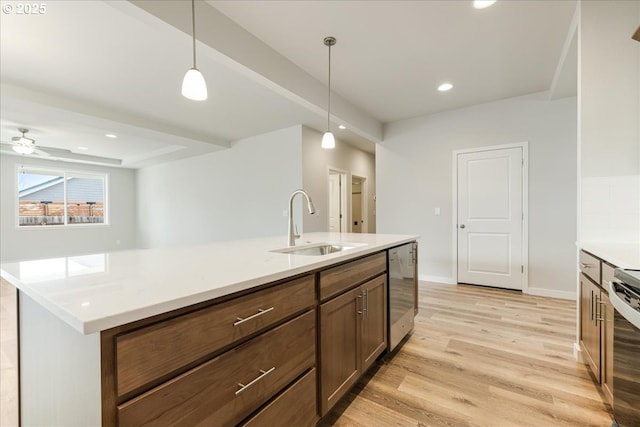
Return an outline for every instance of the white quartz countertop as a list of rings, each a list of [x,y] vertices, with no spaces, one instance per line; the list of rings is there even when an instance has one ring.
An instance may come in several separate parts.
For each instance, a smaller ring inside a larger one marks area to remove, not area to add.
[[[640,245],[636,244],[626,243],[592,242],[581,241],[577,243],[578,247],[620,268],[629,269],[640,270]]]
[[[295,255],[269,252],[287,247],[287,237],[277,237],[214,243],[203,245],[183,247],[127,250],[67,257],[4,263],[0,266],[2,277],[42,306],[83,334],[90,334],[156,315],[248,289],[253,287],[300,274],[416,240],[419,236],[411,235],[316,233],[302,235],[296,246],[319,242],[363,244],[352,249],[321,256]]]

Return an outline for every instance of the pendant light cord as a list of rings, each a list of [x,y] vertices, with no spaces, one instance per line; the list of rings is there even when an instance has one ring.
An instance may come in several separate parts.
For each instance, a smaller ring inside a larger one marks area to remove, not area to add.
[[[328,104],[327,125],[327,132],[330,132],[330,116],[331,94],[331,44],[329,44],[328,47],[328,56]]]
[[[193,38],[192,36],[193,50],[193,68],[197,70],[196,63],[196,44],[195,13],[195,0],[192,0],[192,30]]]

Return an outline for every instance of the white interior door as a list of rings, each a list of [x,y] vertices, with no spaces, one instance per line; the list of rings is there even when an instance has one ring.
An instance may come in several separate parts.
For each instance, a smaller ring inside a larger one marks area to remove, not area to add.
[[[514,289],[522,289],[523,275],[523,186],[523,153],[521,147],[458,154],[457,165],[457,197],[458,219],[457,223],[458,249],[458,282]]]

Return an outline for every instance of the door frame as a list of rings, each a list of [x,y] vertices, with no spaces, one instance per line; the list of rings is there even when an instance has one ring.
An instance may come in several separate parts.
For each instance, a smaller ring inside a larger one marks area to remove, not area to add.
[[[364,175],[355,174],[351,174],[351,190],[353,187],[353,177],[359,178],[362,182],[361,193],[361,209],[362,219],[365,225],[362,229],[361,233],[369,233],[368,220],[368,177]],[[353,229],[353,204],[351,201],[352,212],[351,210],[350,231],[354,230]]]
[[[528,141],[523,142],[456,150],[452,151],[452,261],[453,259],[452,272],[453,284],[458,284],[458,230],[457,226],[458,216],[458,167],[458,155],[462,154],[478,152],[491,151],[513,148],[521,148],[522,152],[522,210],[523,214],[522,229],[522,261],[523,265],[522,280],[522,293],[528,293],[528,273],[529,269],[528,260],[529,233],[528,220],[529,216],[528,199],[528,172],[529,164]]]
[[[340,192],[341,206],[341,213],[342,217],[340,220],[340,233],[346,233],[351,231],[350,222],[350,200],[347,196],[347,186],[349,186],[349,195],[351,190],[350,191],[351,182],[348,178],[349,174],[348,171],[330,166],[327,167],[326,184],[326,204],[327,208],[326,223],[326,230],[330,230],[330,215],[331,199],[329,190],[330,182],[329,182],[331,174],[338,174],[341,178]]]

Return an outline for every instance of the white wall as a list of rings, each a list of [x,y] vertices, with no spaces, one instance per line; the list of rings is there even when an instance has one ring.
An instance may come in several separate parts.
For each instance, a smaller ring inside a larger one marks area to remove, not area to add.
[[[135,171],[127,169],[111,168],[52,161],[1,154],[1,181],[0,186],[1,196],[0,221],[1,225],[0,254],[2,262],[26,259],[46,258],[129,248],[135,247],[136,241],[136,212]],[[98,226],[55,228],[16,228],[17,206],[17,169],[19,165],[78,171],[92,171],[109,174],[109,226]]]
[[[549,101],[546,93],[539,93],[388,124],[385,131],[385,142],[377,145],[376,162],[378,177],[377,224],[379,233],[420,233],[419,270],[421,279],[453,282],[452,237],[452,154],[454,150],[529,141],[529,292],[568,298],[575,296],[576,184],[576,97]],[[436,207],[441,208],[441,216],[433,215]]]
[[[301,126],[295,126],[238,141],[229,149],[213,153],[140,169],[137,174],[138,198],[138,221],[139,243],[140,247],[153,247],[191,244],[274,235],[287,236],[287,218],[282,212],[288,210],[288,199],[291,192],[302,186]]]
[[[313,231],[328,231],[328,207],[329,203],[328,184],[328,174],[329,168],[335,168],[347,172],[347,211],[350,219],[351,207],[351,201],[352,175],[366,177],[367,186],[366,193],[368,217],[368,233],[376,233],[376,217],[374,197],[376,193],[376,178],[375,157],[372,153],[368,153],[341,142],[337,139],[335,149],[331,150],[321,149],[322,134],[310,128],[302,127],[303,188],[308,191],[312,198],[318,212],[314,215],[304,214],[304,230],[308,232]],[[363,192],[363,201],[365,196]]]
[[[640,2],[622,1],[590,1],[581,3],[579,34],[579,129],[581,196],[580,217],[581,221],[580,240],[633,243],[640,244],[640,43],[630,38],[640,22]]]

